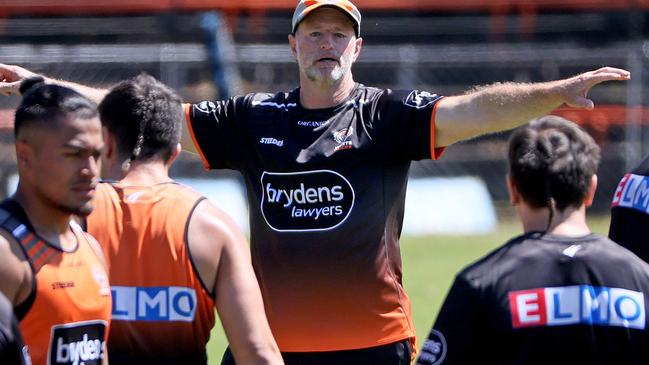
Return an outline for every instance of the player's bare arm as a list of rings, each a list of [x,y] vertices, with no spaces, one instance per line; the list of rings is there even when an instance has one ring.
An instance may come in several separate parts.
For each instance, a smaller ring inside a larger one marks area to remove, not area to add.
[[[486,133],[514,128],[532,119],[543,115],[564,104],[573,107],[592,109],[594,105],[593,101],[587,98],[587,94],[592,87],[605,81],[630,79],[630,73],[626,70],[609,67],[605,67],[566,79],[548,82],[527,84],[521,83],[501,83],[479,88],[463,95],[447,97],[439,101],[435,118],[435,145],[440,147],[447,146],[462,140]]]
[[[14,94],[19,95],[19,88],[22,81],[30,77],[36,76],[40,76],[44,77],[47,83],[55,84],[71,88],[77,91],[97,103],[101,102],[101,101],[107,93],[108,89],[95,88],[63,80],[60,80],[37,74],[20,66],[3,64],[0,63],[0,92],[6,95],[10,95]]]
[[[11,302],[14,306],[23,302],[30,295],[33,280],[30,267],[19,248],[17,243],[4,232],[0,230],[0,290]]]
[[[184,104],[184,108],[186,113],[186,120],[182,123],[182,127],[181,142],[182,150],[193,153],[197,153],[194,141],[191,133],[189,129],[190,117],[187,109],[191,107],[189,104]]]
[[[204,284],[214,291],[216,300],[215,304],[231,348],[239,364],[283,364],[279,350],[272,336],[265,313],[259,286],[252,268],[247,240],[232,220],[208,201],[204,200],[198,205],[193,214],[189,226],[188,237],[191,254],[199,275]]]

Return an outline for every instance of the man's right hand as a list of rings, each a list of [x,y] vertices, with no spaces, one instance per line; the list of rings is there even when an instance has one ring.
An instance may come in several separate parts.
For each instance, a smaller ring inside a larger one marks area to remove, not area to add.
[[[37,74],[19,66],[2,64],[0,62],[0,93],[6,95],[10,95],[14,94],[19,95],[19,90],[20,84],[23,80],[33,76],[37,76]]]

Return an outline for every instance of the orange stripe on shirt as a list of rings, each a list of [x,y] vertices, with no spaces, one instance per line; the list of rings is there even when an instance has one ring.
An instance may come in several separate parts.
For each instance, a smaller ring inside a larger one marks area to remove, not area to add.
[[[47,245],[41,240],[38,241],[38,242],[27,251],[27,255],[31,258],[35,256],[39,251],[43,249]]]
[[[193,142],[197,152],[203,162],[203,165],[206,170],[208,170],[211,168],[205,156],[198,143],[193,130],[192,121],[190,112],[192,106],[188,103],[184,103],[183,106],[186,118],[186,123],[188,127],[188,130]]]
[[[24,244],[22,245],[27,245],[35,237],[33,233],[29,233],[20,241]]]
[[[446,147],[435,147],[435,122],[436,112],[440,102],[443,97],[441,97],[436,103],[431,113],[430,137],[430,143],[431,159],[435,160],[436,159],[440,158],[444,151]]]

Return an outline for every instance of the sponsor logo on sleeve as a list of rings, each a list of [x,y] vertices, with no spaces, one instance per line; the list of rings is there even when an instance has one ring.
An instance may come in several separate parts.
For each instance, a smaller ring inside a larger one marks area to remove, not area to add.
[[[424,343],[422,348],[421,353],[418,359],[417,364],[422,365],[437,365],[442,363],[446,356],[447,346],[445,338],[442,333],[434,329],[432,329],[427,339]]]
[[[649,214],[649,177],[632,174],[626,174],[621,180],[614,193],[612,204],[613,207],[622,207],[629,208]]]
[[[407,96],[404,102],[405,105],[419,109],[425,108],[433,103],[439,99],[439,97],[437,94],[433,94],[425,91],[420,91],[414,90]]]
[[[214,102],[210,101],[203,101],[198,104],[195,104],[196,109],[201,112],[203,113],[210,114],[214,113],[217,109],[217,105]]]
[[[104,337],[107,324],[104,320],[80,322],[58,325],[52,327],[47,365],[100,365],[105,355],[105,339]]]
[[[509,299],[513,328],[572,325],[583,324],[641,329],[645,329],[645,306],[643,293],[626,289],[603,287],[596,287],[588,285],[541,288],[509,292]]]
[[[196,294],[194,289],[185,287],[143,287],[111,286],[112,298],[112,320],[135,321],[174,321],[189,322],[194,321],[197,303]]]
[[[263,172],[261,179],[262,192],[261,211],[268,225],[275,231],[319,231],[332,229],[343,223],[349,216],[353,208],[355,197],[353,187],[345,177],[331,170],[315,170],[302,172],[284,173]]]
[[[290,108],[294,108],[298,105],[295,103],[280,103],[272,102],[256,101],[252,101],[252,106],[268,107],[272,108],[281,109],[286,111]]]

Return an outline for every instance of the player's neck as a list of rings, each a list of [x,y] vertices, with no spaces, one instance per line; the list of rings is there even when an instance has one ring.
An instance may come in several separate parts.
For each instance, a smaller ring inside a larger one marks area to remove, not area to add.
[[[302,106],[307,109],[318,109],[334,107],[338,105],[347,99],[355,87],[355,83],[350,72],[348,72],[341,81],[332,85],[323,85],[315,82],[309,79],[304,75],[300,74],[300,102]]]
[[[154,160],[156,161],[134,162],[129,169],[120,180],[124,185],[133,185],[148,186],[172,181],[169,175],[168,167],[162,160]]]
[[[76,239],[73,233],[70,229],[70,222],[72,218],[72,214],[63,211],[53,206],[46,204],[39,199],[36,194],[26,191],[25,187],[19,184],[18,188],[13,198],[20,204],[37,234],[49,242],[62,248],[70,247],[76,243]]]
[[[585,206],[580,207],[568,207],[562,211],[555,211],[552,216],[552,220],[548,226],[550,216],[548,208],[538,209],[525,208],[519,209],[519,213],[523,226],[525,232],[542,231],[556,235],[574,237],[586,235],[592,233],[586,222]]]

